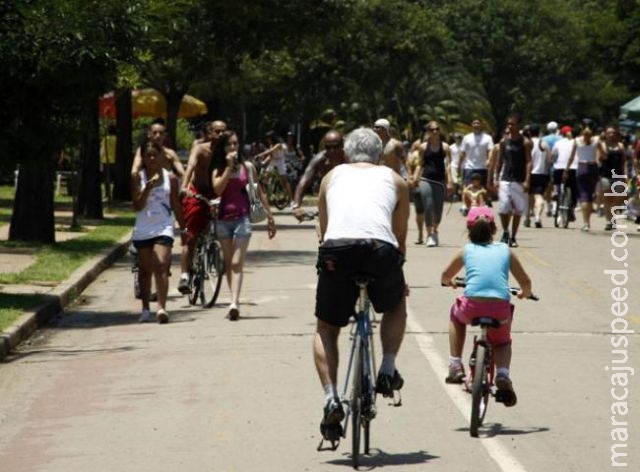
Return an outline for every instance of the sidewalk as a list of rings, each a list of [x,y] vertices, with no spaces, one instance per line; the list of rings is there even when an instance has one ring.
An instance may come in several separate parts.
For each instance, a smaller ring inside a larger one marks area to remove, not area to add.
[[[0,362],[4,359],[15,347],[30,336],[36,329],[61,311],[68,305],[91,283],[96,279],[99,274],[107,268],[116,260],[124,255],[128,247],[131,234],[127,234],[114,246],[105,250],[86,262],[70,275],[68,279],[57,284],[0,284],[0,292],[7,294],[45,294],[46,301],[41,305],[25,311],[23,315],[15,321],[13,325],[0,332]],[[0,273],[17,272],[24,270],[35,262],[35,257],[26,249],[10,249],[0,248]],[[87,233],[63,231],[56,229],[55,237],[57,242],[68,240],[82,236]],[[8,240],[9,224],[0,227],[0,240]]]

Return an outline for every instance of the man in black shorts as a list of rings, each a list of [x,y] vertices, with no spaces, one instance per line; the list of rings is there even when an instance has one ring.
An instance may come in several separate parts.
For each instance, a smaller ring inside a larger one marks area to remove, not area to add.
[[[322,244],[317,261],[318,277],[315,314],[317,318],[317,327],[313,345],[315,365],[325,392],[325,407],[320,429],[325,439],[336,440],[342,433],[340,421],[345,417],[337,392],[338,338],[342,326],[346,326],[353,313],[359,290],[352,278],[359,274],[370,275],[373,279],[368,286],[368,293],[375,310],[382,313],[381,334],[383,357],[376,383],[376,392],[386,396],[393,396],[393,391],[402,388],[403,380],[395,367],[395,359],[401,345],[406,325],[406,285],[402,268],[405,253],[409,211],[409,195],[407,183],[389,167],[377,165],[383,150],[382,141],[372,129],[360,128],[346,136],[344,149],[350,163],[337,166],[323,178],[320,188],[318,206]]]

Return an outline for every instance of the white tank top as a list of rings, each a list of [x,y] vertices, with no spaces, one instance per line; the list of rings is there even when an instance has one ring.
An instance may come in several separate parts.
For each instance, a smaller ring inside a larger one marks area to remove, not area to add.
[[[166,169],[162,169],[163,177],[163,184],[152,189],[148,196],[146,204],[144,208],[136,213],[136,219],[133,231],[132,240],[145,240],[161,236],[174,237],[173,227],[174,225],[174,218],[172,213],[170,195],[171,195],[170,182],[170,173]],[[144,189],[147,182],[147,177],[146,170],[142,169],[139,174],[141,178],[141,189]]]
[[[328,219],[327,229],[324,238],[325,240],[346,239],[375,239],[387,242],[398,248],[398,243],[392,230],[392,215],[397,203],[397,191],[394,182],[394,171],[386,166],[361,167],[353,165],[342,165],[335,168],[327,185],[326,195]]]
[[[596,163],[597,141],[598,143],[597,137],[592,137],[590,145],[584,142],[584,138],[580,137],[576,139],[576,158],[579,163]]]
[[[532,167],[531,174],[548,174],[549,167],[547,161],[547,149],[545,148],[541,150],[540,147],[540,138],[536,137],[531,137],[532,145],[532,149],[531,153],[532,161]]]

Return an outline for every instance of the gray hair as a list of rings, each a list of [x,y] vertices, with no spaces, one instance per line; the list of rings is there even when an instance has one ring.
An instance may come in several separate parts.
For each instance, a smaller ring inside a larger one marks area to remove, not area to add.
[[[377,133],[370,128],[358,128],[349,133],[345,138],[344,151],[351,163],[360,162],[367,162],[377,164],[380,158],[383,149],[383,145],[381,140]]]

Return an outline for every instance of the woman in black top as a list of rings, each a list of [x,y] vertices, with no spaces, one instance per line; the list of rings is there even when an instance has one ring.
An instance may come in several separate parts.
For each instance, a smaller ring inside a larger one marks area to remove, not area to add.
[[[605,131],[605,140],[599,142],[597,158],[599,164],[600,188],[604,210],[604,216],[607,221],[605,226],[605,230],[612,230],[615,220],[612,208],[616,206],[624,207],[624,199],[626,195],[625,186],[625,180],[626,158],[625,147],[620,141],[617,129],[613,126],[608,126]],[[606,195],[614,193],[620,194],[618,196]]]
[[[427,247],[439,246],[438,227],[441,221],[446,193],[451,192],[453,188],[450,173],[450,152],[448,144],[442,140],[437,122],[431,121],[426,126],[427,140],[420,145],[420,156],[419,163],[415,170],[414,179],[420,181],[419,190],[424,210],[427,233]]]

